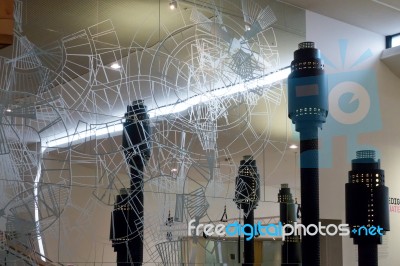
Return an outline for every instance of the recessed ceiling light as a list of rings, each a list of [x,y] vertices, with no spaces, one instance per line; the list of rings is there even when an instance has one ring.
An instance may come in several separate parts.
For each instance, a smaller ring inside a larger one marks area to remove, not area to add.
[[[113,63],[111,66],[112,69],[119,69],[122,67],[117,63]]]
[[[291,149],[296,149],[299,147],[297,145],[293,144],[288,147]]]
[[[171,10],[175,10],[177,7],[177,2],[175,1],[171,1],[169,4],[169,6]]]

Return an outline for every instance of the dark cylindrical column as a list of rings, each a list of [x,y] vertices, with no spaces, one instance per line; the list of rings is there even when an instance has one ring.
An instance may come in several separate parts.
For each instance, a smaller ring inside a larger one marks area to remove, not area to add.
[[[319,195],[318,130],[326,120],[328,112],[328,95],[327,82],[324,72],[319,50],[315,48],[313,42],[304,42],[299,44],[299,49],[294,52],[294,59],[291,64],[291,73],[288,78],[288,109],[289,117],[300,135],[301,200],[302,208],[302,222],[306,227],[311,224],[317,225],[319,221]],[[306,236],[302,237],[302,257],[303,265],[312,266],[320,266],[320,249],[319,236]]]
[[[300,133],[300,171],[301,181],[300,179],[301,193],[302,215],[301,221],[306,227],[311,224],[318,225],[319,219],[319,180],[318,157],[318,129],[314,127],[314,132],[309,131]],[[303,261],[304,265],[320,265],[320,242],[319,235],[317,234],[313,236],[308,235],[303,236],[301,241]],[[307,262],[311,264],[306,264]]]
[[[246,239],[246,235],[244,238],[244,263],[243,265],[249,266],[254,264],[254,237],[249,240]],[[247,216],[244,216],[244,224],[254,225],[254,209],[252,209],[248,212]],[[250,231],[250,228],[248,228],[244,229],[248,232]]]
[[[390,231],[389,218],[389,194],[388,189],[385,184],[384,170],[380,169],[380,161],[375,159],[375,151],[369,150],[357,151],[357,158],[352,160],[352,168],[348,176],[349,180],[345,187],[346,203],[346,221],[349,225],[354,244],[358,245],[359,263],[360,266],[378,266],[377,245],[382,243],[382,237],[386,231]]]
[[[377,244],[371,243],[360,243],[358,246],[358,265],[367,266],[378,266],[378,251]]]
[[[244,156],[243,160],[241,160],[235,184],[235,196],[234,200],[238,208],[244,210],[244,224],[249,225],[254,229],[254,210],[258,204],[260,196],[260,180],[256,165],[256,161],[250,156]],[[244,238],[244,265],[253,265],[254,261],[254,237],[248,240],[247,239],[246,235]],[[253,229],[247,228],[245,230],[251,230]],[[252,233],[255,235],[255,232]]]
[[[117,197],[112,215],[110,239],[112,240],[114,249],[117,253],[117,266],[128,265],[140,266],[143,262],[143,221],[144,207],[143,184],[143,175],[144,167],[150,156],[151,149],[150,142],[150,133],[149,118],[146,107],[141,100],[132,102],[127,108],[127,112],[125,115],[126,120],[123,124],[123,128],[122,144],[124,151],[125,159],[129,167],[130,183],[130,189],[123,189]]]
[[[132,199],[130,199],[129,189],[121,189],[120,194],[116,198],[113,211],[111,217],[110,238],[115,252],[117,252],[117,266],[124,266],[131,265],[131,257],[129,246],[131,242],[134,237],[131,230],[130,226],[133,222],[135,218],[134,211],[132,207]]]
[[[301,246],[300,237],[293,234],[287,236],[283,242],[282,246],[281,263],[282,266],[297,266],[301,265]],[[296,212],[296,205],[293,200],[288,184],[282,184],[278,196],[278,201],[280,204],[280,221],[283,225],[288,224],[292,224],[297,221]]]

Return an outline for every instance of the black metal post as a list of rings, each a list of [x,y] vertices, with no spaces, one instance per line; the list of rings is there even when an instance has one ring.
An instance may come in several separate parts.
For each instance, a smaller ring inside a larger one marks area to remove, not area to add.
[[[239,209],[243,209],[244,213],[244,225],[249,225],[254,229],[254,210],[258,204],[260,196],[260,180],[259,175],[257,171],[256,162],[251,156],[244,156],[243,160],[241,160],[235,184],[235,197],[234,201]],[[246,236],[244,236],[244,265],[253,265],[255,261],[254,260],[254,237],[248,240]],[[247,227],[246,229],[246,233],[250,233],[251,228]],[[240,246],[240,236],[238,245]],[[256,234],[253,232],[253,236]]]
[[[319,221],[319,183],[318,140],[318,130],[326,120],[328,112],[328,95],[327,82],[324,72],[319,50],[315,48],[313,42],[304,42],[299,44],[299,49],[294,52],[294,59],[291,64],[291,73],[288,78],[288,109],[289,117],[295,125],[296,130],[300,133],[301,200],[302,208],[302,224],[306,227],[311,224],[317,225]],[[303,265],[312,266],[320,266],[320,246],[319,235],[311,236],[307,235],[302,237],[302,259]]]
[[[244,264],[242,265],[250,266],[248,265],[253,265],[255,261],[254,250],[254,237],[249,240],[246,239],[246,236],[244,236]],[[247,211],[247,215],[248,216],[244,215],[244,224],[248,224],[252,226],[254,229],[254,209],[252,209]],[[249,228],[244,229],[249,233]]]
[[[287,236],[283,242],[282,248],[281,261],[282,266],[301,266],[301,246],[300,237],[293,234]],[[296,212],[296,205],[293,200],[288,184],[282,184],[278,196],[278,201],[280,204],[280,221],[283,225],[286,224],[293,224],[297,221]]]
[[[123,124],[124,128],[122,139],[122,145],[124,149],[125,158],[129,167],[130,183],[130,189],[122,189],[116,200],[112,214],[110,238],[112,241],[115,252],[117,252],[117,266],[128,265],[141,266],[143,262],[143,224],[144,206],[143,183],[143,173],[145,165],[149,158],[151,150],[150,143],[150,133],[149,118],[146,107],[141,100],[134,102],[127,107],[126,120]]]
[[[302,218],[301,220],[302,224],[306,226],[313,224],[318,225],[319,219],[319,185],[318,152],[318,129],[314,127],[314,131],[300,132],[300,174],[301,178],[300,182],[301,188]],[[317,234],[313,236],[305,235],[307,236],[302,236],[301,244],[302,248],[303,263],[311,263],[303,265],[320,265],[320,236]]]
[[[358,265],[361,266],[378,266],[378,247],[376,243],[369,243],[366,241],[364,241],[358,244]]]

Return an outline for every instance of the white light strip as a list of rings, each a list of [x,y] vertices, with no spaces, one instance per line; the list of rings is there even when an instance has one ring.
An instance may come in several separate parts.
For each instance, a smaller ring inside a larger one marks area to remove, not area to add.
[[[41,256],[41,261],[46,261],[44,248],[42,238],[40,232],[40,221],[39,216],[38,195],[38,186],[41,176],[41,159],[40,159],[37,168],[37,174],[34,181],[34,215],[36,228],[37,238],[39,248],[39,252]],[[42,157],[42,155],[45,150],[45,148],[41,148],[40,158],[43,158]]]
[[[181,112],[186,110],[190,107],[218,98],[229,96],[238,93],[254,89],[272,84],[287,78],[291,71],[289,67],[274,72],[260,78],[256,79],[243,83],[241,83],[207,92],[207,94],[203,94],[194,96],[184,101],[171,105],[161,107],[148,111],[150,118]]]
[[[270,85],[280,81],[286,79],[291,71],[289,66],[278,71],[269,74],[257,79],[214,90],[206,94],[196,95],[184,101],[182,101],[172,105],[163,106],[149,111],[148,113],[151,118],[182,112],[193,106],[218,98],[229,96],[234,94],[247,91],[261,87]],[[80,140],[89,139],[93,137],[99,137],[107,134],[111,134],[117,132],[121,132],[123,128],[122,123],[107,125],[102,125],[102,127],[83,131],[74,134],[70,136],[65,136],[65,135],[45,141],[46,147],[57,147],[64,146],[70,143],[78,143]]]
[[[123,128],[123,127],[122,123],[113,123],[115,124],[107,125],[101,125],[101,127],[91,129],[78,132],[75,133],[69,136],[62,135],[51,140],[44,140],[43,143],[45,146],[45,148],[58,147],[66,146],[70,143],[76,143],[80,141],[81,140],[89,139],[95,136],[98,137],[105,136],[111,134],[115,132],[121,132]]]
[[[113,63],[111,66],[112,69],[116,69],[116,70],[121,68],[121,66],[117,63]]]

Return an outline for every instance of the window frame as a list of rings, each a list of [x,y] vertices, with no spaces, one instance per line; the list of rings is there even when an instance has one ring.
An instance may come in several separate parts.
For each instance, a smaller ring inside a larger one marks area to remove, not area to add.
[[[386,36],[386,49],[394,47],[392,46],[392,42],[393,38],[398,37],[400,37],[400,33],[396,33],[396,34]],[[398,46],[400,46],[399,44]],[[397,47],[396,45],[395,47]]]

